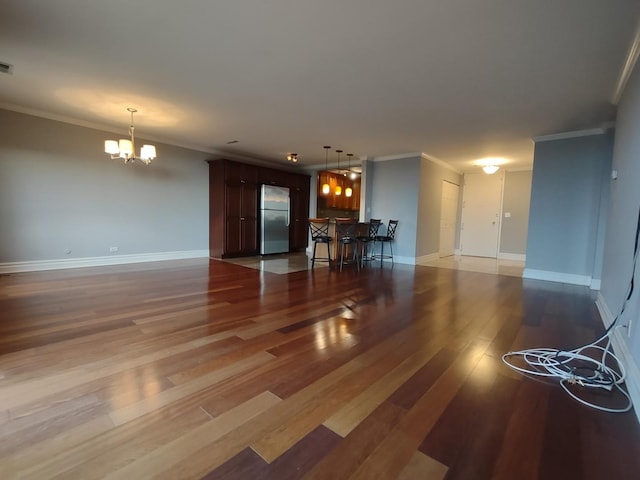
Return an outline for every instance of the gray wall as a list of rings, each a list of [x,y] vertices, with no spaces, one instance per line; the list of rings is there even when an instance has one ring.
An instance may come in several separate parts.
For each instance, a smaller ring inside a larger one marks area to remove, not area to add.
[[[526,269],[589,277],[600,270],[595,263],[599,238],[598,232],[601,204],[603,198],[602,189],[611,164],[612,138],[610,133],[535,143],[535,149],[527,243]]]
[[[440,218],[442,187],[442,179],[460,185],[461,176],[451,170],[421,156],[385,161],[367,161],[367,182],[371,182],[367,192],[371,195],[370,201],[371,213],[367,212],[367,218],[381,218],[385,223],[390,219],[398,219],[399,223],[394,248],[395,259],[407,263],[415,263],[416,258],[431,254],[437,254],[439,250]]]
[[[389,219],[398,219],[399,221],[394,248],[394,255],[406,263],[414,263],[416,254],[417,223],[418,217],[418,198],[421,178],[420,171],[421,161],[420,157],[397,160],[370,162],[368,166],[368,173],[372,173],[371,186],[371,211],[368,218],[381,218],[386,227]],[[384,233],[384,226],[380,231]]]
[[[613,316],[619,313],[627,293],[631,277],[635,276],[635,290],[620,324],[625,325],[631,318],[633,322],[630,334],[626,330],[623,335],[635,366],[636,375],[640,364],[640,320],[637,315],[640,310],[640,280],[638,270],[632,271],[635,233],[640,201],[640,69],[637,65],[627,85],[618,109],[614,151],[612,168],[618,171],[618,180],[610,180],[610,191],[601,283],[601,295]]]
[[[0,109],[0,245],[0,263],[164,252],[208,250],[208,167],[205,161],[209,154],[156,143],[159,156],[149,165],[124,165],[121,160],[110,160],[103,151],[104,140],[119,137],[114,134]],[[108,251],[110,246],[117,246],[120,250],[115,254]],[[65,249],[70,249],[72,254],[64,254]],[[126,137],[126,125],[121,136]]]
[[[500,253],[509,254],[517,254],[524,255],[526,251],[527,237],[531,191],[532,171],[520,171],[512,172],[506,171],[505,178],[503,196],[503,218],[501,224]],[[508,219],[504,215],[507,211],[511,215]]]

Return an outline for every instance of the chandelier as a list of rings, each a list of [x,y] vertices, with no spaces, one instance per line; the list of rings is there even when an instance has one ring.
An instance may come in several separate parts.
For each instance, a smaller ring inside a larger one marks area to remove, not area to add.
[[[143,145],[140,151],[140,155],[136,157],[135,150],[135,141],[133,119],[133,114],[138,111],[134,108],[130,107],[126,109],[131,113],[131,122],[129,130],[130,139],[108,140],[105,141],[105,152],[110,154],[111,159],[116,159],[120,158],[124,160],[124,163],[132,163],[137,159],[148,165],[156,156],[156,150],[154,145],[147,144]]]

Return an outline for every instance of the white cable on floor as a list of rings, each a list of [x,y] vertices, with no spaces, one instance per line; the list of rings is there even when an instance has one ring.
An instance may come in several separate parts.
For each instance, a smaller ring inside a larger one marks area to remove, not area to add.
[[[511,368],[521,373],[528,375],[559,379],[561,387],[573,398],[584,405],[603,411],[615,413],[626,412],[633,408],[630,396],[621,385],[625,381],[626,373],[624,367],[611,350],[611,335],[615,329],[611,328],[599,339],[589,344],[572,350],[566,351],[549,348],[536,348],[506,353],[502,357],[503,362]],[[626,406],[619,408],[611,408],[589,402],[579,397],[568,387],[576,384],[586,388],[597,388],[609,391],[615,389],[622,393],[626,400]],[[602,357],[598,359],[585,353],[589,350],[595,350]],[[526,366],[519,366],[514,363],[515,358],[520,358]],[[606,346],[599,345],[606,340]]]
[[[629,325],[617,325],[618,321],[623,317],[626,307],[634,292],[634,277],[640,249],[640,207],[636,226],[635,239],[630,281],[627,294],[619,313],[604,334],[597,340],[591,343],[573,350],[566,351],[549,348],[537,348],[506,353],[502,357],[503,362],[511,368],[526,375],[539,376],[549,378],[559,379],[561,387],[574,399],[585,405],[602,411],[616,413],[629,411],[633,407],[630,395],[622,386],[625,380],[626,373],[621,361],[612,353],[611,337],[617,328],[629,327]],[[626,398],[626,406],[619,408],[611,408],[589,402],[576,395],[568,386],[576,384],[585,388],[597,388],[606,390],[610,392],[616,389]],[[597,359],[585,353],[591,349],[601,353],[601,358]],[[512,362],[519,358],[523,366],[518,366]],[[600,345],[606,340],[606,346]]]

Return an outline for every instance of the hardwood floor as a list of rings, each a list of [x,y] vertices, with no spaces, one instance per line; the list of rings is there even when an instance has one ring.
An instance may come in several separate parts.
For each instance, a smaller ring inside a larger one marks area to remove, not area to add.
[[[584,288],[474,272],[399,265],[340,272],[326,268],[280,275],[219,261],[190,260],[0,276],[0,478],[48,478],[367,479],[631,479],[640,473],[640,429],[633,412],[609,415],[583,406],[566,396],[557,385],[527,379],[503,366],[500,355],[510,350],[535,346],[574,347],[603,332],[592,294]]]

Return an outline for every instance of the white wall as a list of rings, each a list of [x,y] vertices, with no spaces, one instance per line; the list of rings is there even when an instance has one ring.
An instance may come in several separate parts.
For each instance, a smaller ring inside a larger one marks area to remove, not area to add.
[[[436,258],[440,250],[440,223],[442,196],[442,181],[445,180],[458,186],[462,185],[462,176],[448,168],[427,158],[421,157],[421,180],[419,200],[418,224],[418,234],[416,252],[416,257],[423,258],[431,256]],[[459,228],[457,228],[456,246],[459,246]],[[459,216],[457,222],[458,226],[460,222]],[[460,204],[462,194],[459,198]]]
[[[0,109],[0,255],[0,265],[17,262],[63,261],[91,257],[110,257],[168,252],[200,252],[208,250],[208,166],[205,160],[209,154],[156,143],[159,156],[148,167],[141,164],[126,165],[120,160],[110,160],[103,151],[104,140],[117,136],[110,133]],[[111,246],[118,247],[118,252],[108,252]]]
[[[610,192],[603,258],[601,288],[598,303],[606,323],[610,323],[621,311],[628,293],[631,278],[635,277],[635,290],[623,314],[618,321],[618,325],[632,326],[616,331],[616,352],[623,357],[630,376],[628,384],[634,399],[636,411],[640,419],[640,288],[639,267],[634,270],[632,261],[640,201],[640,67],[636,66],[634,73],[628,82],[618,109],[612,167],[618,174],[618,179],[610,180]]]
[[[503,197],[500,245],[500,254],[519,255],[525,255],[526,251],[526,245],[529,216],[532,173],[531,171],[517,171],[513,172],[507,171],[505,174]],[[505,217],[505,213],[509,213],[511,217]]]

